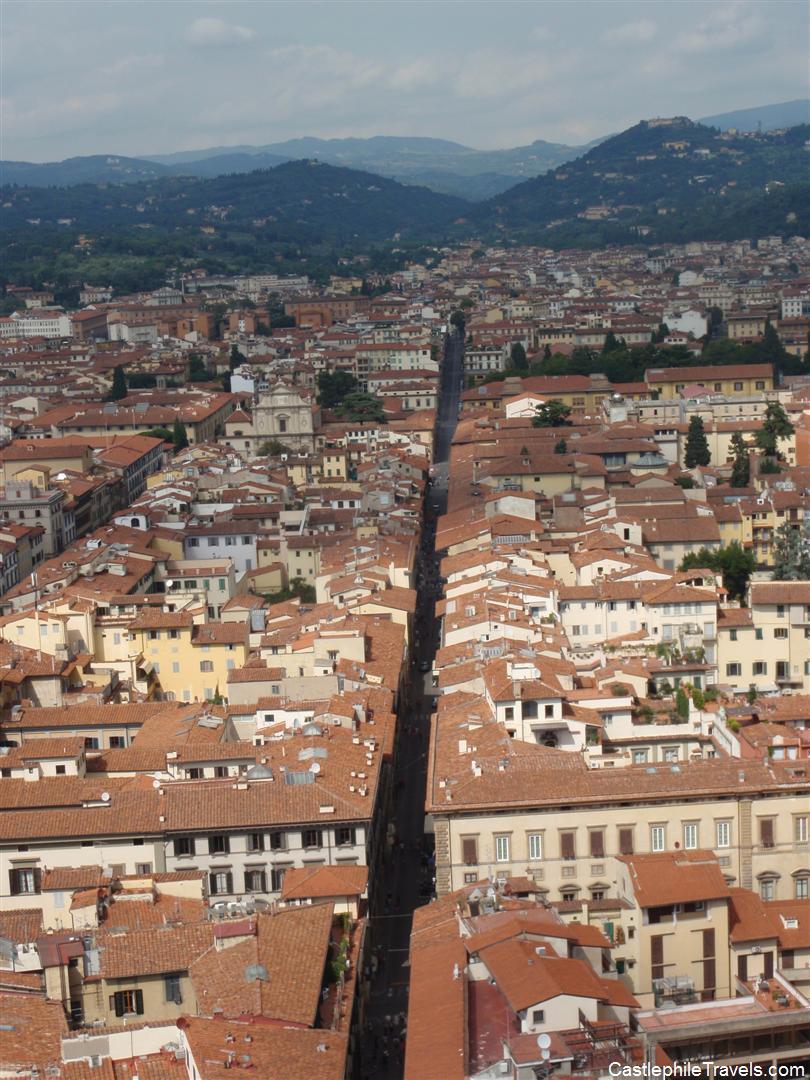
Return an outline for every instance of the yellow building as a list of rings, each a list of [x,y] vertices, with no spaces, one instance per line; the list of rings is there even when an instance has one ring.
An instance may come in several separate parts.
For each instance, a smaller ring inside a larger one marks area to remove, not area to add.
[[[142,612],[129,626],[130,640],[134,654],[140,653],[159,680],[164,694],[168,700],[194,701],[214,699],[217,694],[226,695],[229,671],[244,665],[248,651],[248,626],[244,623],[204,623],[204,612],[201,608],[194,612],[188,610],[171,612],[151,609]]]
[[[729,396],[750,395],[773,389],[774,383],[772,364],[754,364],[752,365],[701,366],[674,368],[650,368],[645,373],[645,381],[650,392],[665,400],[676,398],[687,385],[704,385],[710,392]]]

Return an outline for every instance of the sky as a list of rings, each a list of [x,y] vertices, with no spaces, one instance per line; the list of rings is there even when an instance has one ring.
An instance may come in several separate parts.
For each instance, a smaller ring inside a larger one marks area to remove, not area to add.
[[[694,117],[807,96],[810,7],[804,0],[643,0],[564,0],[481,0],[376,0],[372,2],[287,0],[2,0],[0,7],[0,158],[41,162],[100,152],[134,156],[225,145],[264,144],[298,136],[422,135],[449,139],[479,148],[510,147],[541,139],[576,145],[625,128],[645,117],[683,115]]]

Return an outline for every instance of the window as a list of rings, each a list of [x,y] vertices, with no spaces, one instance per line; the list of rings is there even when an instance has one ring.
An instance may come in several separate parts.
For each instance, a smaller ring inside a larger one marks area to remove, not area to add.
[[[736,629],[731,629],[729,632],[729,637],[730,641],[735,642],[738,640],[738,634]]]
[[[214,668],[213,662],[209,660],[204,660],[199,662],[200,673],[209,673],[213,672]]]
[[[664,935],[653,935],[650,937],[651,973],[651,978],[654,980],[663,978],[664,974]]]
[[[285,850],[287,845],[286,840],[286,834],[282,831],[275,831],[270,833],[269,842],[270,850],[273,851]]]
[[[164,976],[164,999],[168,1003],[182,1004],[181,975],[177,973],[172,973]]]
[[[24,868],[16,868],[9,871],[10,889],[11,895],[21,895],[38,894],[41,890],[41,871],[33,866]]]
[[[125,744],[125,738],[122,736],[110,736],[109,741],[109,745],[110,749],[124,748]]]
[[[253,852],[264,850],[264,837],[262,833],[251,833],[247,835],[247,850]]]
[[[665,826],[661,825],[652,825],[650,831],[650,848],[652,852],[660,852],[665,850]]]
[[[715,832],[716,848],[727,848],[731,846],[731,823],[728,821],[717,821],[715,824]]]
[[[544,1010],[538,1009],[532,1010],[532,1024],[535,1025],[544,1024]]]
[[[774,833],[774,819],[770,818],[761,818],[759,821],[759,833],[761,846],[765,848],[772,848],[775,846]]]
[[[66,775],[66,766],[63,764],[57,764],[55,767],[55,775]]]
[[[181,836],[174,839],[174,853],[175,857],[192,856],[195,854],[195,838],[190,836]]]
[[[232,873],[228,870],[214,870],[209,873],[209,892],[211,896],[231,894],[233,892],[232,881]]]
[[[275,867],[271,869],[271,892],[280,892],[282,888],[286,867]]]
[[[542,834],[538,833],[528,834],[528,857],[530,861],[537,861],[542,859]]]
[[[698,831],[699,827],[697,823],[688,823],[683,826],[684,846],[685,849],[697,849],[699,845],[698,840]]]
[[[172,673],[177,674],[180,672],[180,663],[175,660],[172,664]]]
[[[633,750],[632,757],[633,764],[643,764],[647,762],[648,758],[648,752],[647,748],[642,750]]]
[[[322,848],[322,833],[320,829],[308,829],[303,831],[302,836],[303,848]]]
[[[576,858],[575,845],[575,833],[572,831],[564,831],[559,833],[561,858],[567,860],[571,860]]]
[[[148,630],[148,636],[149,640],[160,640],[160,630]]]
[[[788,639],[788,629],[785,627],[778,627],[774,629],[774,639]]]
[[[768,901],[775,899],[776,880],[771,877],[761,878],[759,885],[761,899]]]
[[[471,866],[478,864],[477,837],[467,837],[462,839],[462,858],[464,865]]]
[[[500,835],[494,837],[495,845],[495,858],[496,862],[504,863],[510,861],[510,837],[507,835]]]
[[[785,615],[785,605],[779,603],[776,608],[776,613],[777,617],[783,618]]]
[[[757,676],[758,675],[762,676],[767,674],[767,663],[762,661],[755,661],[752,666],[752,671],[753,675]]]
[[[810,877],[805,875],[794,878],[794,892],[795,898],[805,900],[810,898]]]
[[[354,827],[348,826],[344,826],[336,828],[335,838],[337,846],[354,846],[356,842],[356,832]]]
[[[590,854],[591,858],[603,858],[605,853],[604,844],[604,834],[602,830],[593,830],[589,832]]]
[[[810,820],[807,816],[799,816],[794,818],[794,841],[798,843],[806,843],[810,834],[808,828],[808,824]]]
[[[153,868],[151,861],[146,863],[135,863],[135,874],[145,876],[151,875]]]
[[[227,854],[230,850],[229,839],[226,835],[213,835],[208,838],[209,855]]]
[[[266,871],[262,868],[249,868],[245,870],[245,892],[258,893],[263,893],[267,892]]]
[[[634,853],[633,833],[633,829],[629,827],[619,828],[619,852],[623,855],[629,855]]]
[[[728,677],[741,676],[741,664],[737,662],[732,663],[728,663],[726,666],[726,674]]]
[[[110,998],[110,1007],[114,1010],[116,1017],[122,1017],[129,1014],[142,1015],[144,1011],[143,1004],[143,992],[139,989],[132,990],[121,990],[114,993]]]

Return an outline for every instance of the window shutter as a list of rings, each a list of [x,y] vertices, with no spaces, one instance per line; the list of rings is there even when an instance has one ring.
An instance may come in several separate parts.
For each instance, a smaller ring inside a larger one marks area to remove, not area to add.
[[[593,858],[602,858],[604,855],[604,837],[602,831],[592,831],[590,834],[590,853]]]
[[[762,819],[760,822],[760,837],[762,846],[770,848],[774,846],[774,824],[772,819]]]
[[[623,828],[619,830],[619,840],[620,854],[625,855],[633,854],[633,830],[629,828]]]
[[[463,840],[463,861],[465,865],[477,865],[478,861],[477,852],[477,841],[473,838],[467,838]]]
[[[231,871],[226,874],[227,892],[229,894],[233,893],[233,875]]]
[[[114,1005],[116,1017],[122,1017],[124,1014],[124,992],[116,992],[114,995]]]
[[[715,933],[714,929],[708,929],[703,931],[703,957],[706,959],[715,957]]]
[[[562,832],[560,835],[561,854],[563,859],[571,859],[575,858],[575,838],[573,832]]]
[[[764,967],[763,968],[764,977],[767,979],[773,978],[774,972],[774,961],[773,952],[769,951],[763,954]]]
[[[135,989],[134,994],[135,1014],[142,1015],[144,1011],[143,1002],[143,991],[140,989]]]
[[[714,990],[716,986],[716,967],[714,959],[707,959],[703,961],[704,972],[703,973],[703,987],[704,991],[710,990]]]

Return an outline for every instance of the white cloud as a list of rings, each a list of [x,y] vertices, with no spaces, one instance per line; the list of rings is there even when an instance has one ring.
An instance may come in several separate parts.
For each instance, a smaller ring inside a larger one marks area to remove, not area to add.
[[[765,25],[760,14],[747,3],[736,2],[714,8],[697,25],[693,30],[685,32],[677,36],[674,42],[675,48],[685,52],[699,53],[708,51],[729,50],[750,44],[761,36]]]
[[[249,28],[235,24],[230,24],[219,18],[201,17],[192,22],[186,29],[185,38],[192,45],[204,47],[211,47],[244,43],[255,37],[255,31]]]
[[[608,30],[603,35],[603,41],[618,44],[641,44],[651,41],[656,35],[658,31],[657,25],[649,19],[639,19]]]

